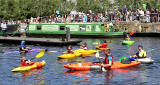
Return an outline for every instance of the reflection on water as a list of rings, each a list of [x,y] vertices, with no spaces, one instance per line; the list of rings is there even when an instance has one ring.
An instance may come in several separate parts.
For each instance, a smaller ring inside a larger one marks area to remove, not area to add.
[[[1,68],[0,75],[0,85],[82,85],[86,84],[91,85],[131,85],[135,84],[138,85],[159,85],[160,83],[160,79],[159,81],[160,75],[159,73],[160,69],[160,59],[159,55],[160,51],[159,42],[160,44],[160,39],[158,38],[149,38],[145,37],[147,38],[135,38],[131,39],[134,40],[135,44],[131,46],[125,46],[121,45],[122,38],[119,38],[107,39],[108,43],[108,46],[111,50],[112,54],[114,57],[114,61],[118,60],[120,57],[125,56],[133,55],[136,53],[138,44],[143,45],[145,50],[155,49],[155,50],[147,54],[150,57],[155,60],[154,64],[147,65],[145,64],[140,65],[136,67],[124,69],[118,69],[110,70],[106,72],[98,71],[67,71],[69,70],[65,68],[64,69],[63,64],[73,63],[86,62],[95,62],[100,60],[96,59],[94,55],[93,56],[81,57],[77,57],[73,59],[57,59],[57,56],[59,56],[63,54],[58,52],[56,53],[51,53],[45,52],[44,56],[40,58],[36,58],[36,59],[32,61],[40,61],[44,60],[46,61],[46,65],[41,69],[24,72],[13,73],[11,70],[16,67],[19,66],[20,62],[20,55],[15,53],[16,54],[7,54],[3,55],[3,51],[13,51],[18,50],[19,46],[17,45],[4,44],[0,44],[0,70]],[[66,46],[56,47],[39,46],[27,45],[32,48],[37,48],[48,49],[48,51],[64,51],[66,50]],[[83,39],[83,42],[87,42],[89,50],[90,49],[95,50],[95,48],[98,44],[93,42],[102,42],[104,38],[102,39]],[[28,53],[26,59],[30,59],[36,56],[38,54],[35,52],[31,53]],[[73,46],[74,50],[80,47],[78,46]],[[104,56],[103,52],[100,52],[100,56]]]
[[[21,84],[26,84],[30,83],[30,84],[34,83],[36,85],[44,85],[45,81],[42,73],[43,73],[43,70],[40,70],[44,68],[38,68],[40,69],[31,70],[31,71],[17,72],[13,72],[14,76],[17,77],[21,76],[22,78],[19,79],[18,77],[17,81]],[[36,82],[35,80],[32,80],[33,77],[33,79],[36,78]],[[31,79],[29,79],[30,77]]]

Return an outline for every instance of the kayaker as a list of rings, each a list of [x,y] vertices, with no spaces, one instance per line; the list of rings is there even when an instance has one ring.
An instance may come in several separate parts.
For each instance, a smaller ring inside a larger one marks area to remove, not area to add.
[[[107,41],[108,40],[103,40],[103,43],[98,47],[101,48],[107,48],[107,44],[108,46]]]
[[[25,46],[25,41],[23,41],[25,40],[21,41],[21,45],[19,46],[19,50],[21,54],[24,53],[29,52],[27,51],[32,49],[30,48]]]
[[[80,47],[80,49],[88,50],[87,43],[85,41]]]
[[[113,63],[113,57],[110,52],[110,49],[107,49],[104,51],[105,57],[99,57],[100,59],[104,59],[103,65],[102,63],[101,66],[104,67],[109,68]]]
[[[136,55],[130,57],[133,58],[146,58],[146,51],[143,50],[143,46],[142,45],[138,45],[138,53],[137,51]]]
[[[127,34],[126,39],[128,41],[130,41],[130,37],[129,34]]]
[[[72,50],[72,46],[70,44],[67,48],[67,51],[61,52],[66,54],[69,53],[73,54],[75,52]]]
[[[31,61],[30,60],[26,60],[26,58],[25,57],[21,57],[21,66],[27,66],[31,65]]]

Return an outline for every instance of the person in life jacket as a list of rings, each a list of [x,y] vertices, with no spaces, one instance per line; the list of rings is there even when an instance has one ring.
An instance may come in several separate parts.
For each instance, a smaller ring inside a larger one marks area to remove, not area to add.
[[[31,65],[31,61],[30,60],[26,60],[26,58],[25,57],[21,57],[21,66],[27,66]]]
[[[108,40],[103,40],[103,43],[98,47],[103,48],[107,48],[107,44],[108,46],[107,41]]]
[[[126,39],[128,41],[130,41],[130,37],[129,34],[127,34]]]
[[[136,55],[130,57],[135,58],[146,58],[146,51],[143,50],[143,46],[141,45],[139,45],[138,48],[138,53],[137,51]]]
[[[72,46],[70,44],[67,48],[67,51],[61,52],[63,53],[67,53],[65,54],[69,53],[73,54],[74,53],[72,49]]]
[[[25,46],[25,41],[23,41],[25,40],[21,41],[21,45],[19,46],[19,50],[21,54],[24,53],[29,52],[27,51],[32,49],[30,48]]]
[[[85,41],[80,47],[80,49],[88,50],[87,43]]]
[[[103,57],[99,57],[100,59],[104,59],[104,60],[103,64],[100,65],[103,67],[110,67],[113,63],[113,57],[110,52],[110,49],[106,49],[104,52],[105,56],[105,58]]]

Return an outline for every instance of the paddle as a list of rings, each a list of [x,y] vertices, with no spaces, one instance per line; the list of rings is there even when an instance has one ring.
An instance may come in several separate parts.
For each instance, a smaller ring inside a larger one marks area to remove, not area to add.
[[[130,32],[129,34],[131,37],[134,33],[135,32]]]
[[[39,58],[43,56],[44,56],[44,52],[41,52],[39,53],[34,57]]]
[[[101,62],[99,58],[100,56],[99,57],[99,53],[98,51],[95,55],[95,57],[99,59],[99,62]]]
[[[31,60],[36,59],[34,58],[39,58],[43,56],[44,56],[44,52],[39,52],[41,53],[38,53],[35,57],[30,59]]]
[[[65,52],[63,51],[48,51],[48,53],[59,52]]]

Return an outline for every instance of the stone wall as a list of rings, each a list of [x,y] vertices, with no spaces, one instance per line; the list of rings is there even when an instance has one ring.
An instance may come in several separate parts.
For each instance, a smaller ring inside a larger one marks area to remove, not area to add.
[[[115,24],[120,30],[121,28],[121,26],[125,26],[126,28],[126,32],[160,32],[160,22],[154,23],[141,23],[138,21],[134,21],[130,22],[115,22]]]

